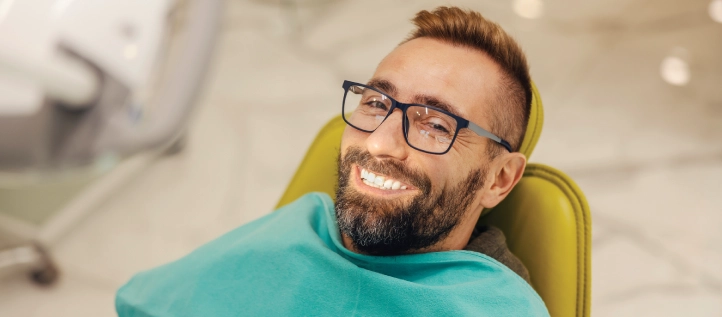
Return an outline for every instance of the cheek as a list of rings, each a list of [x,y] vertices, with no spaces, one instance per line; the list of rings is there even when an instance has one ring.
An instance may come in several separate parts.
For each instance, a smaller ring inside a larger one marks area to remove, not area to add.
[[[423,166],[428,176],[432,181],[433,190],[448,190],[456,188],[462,182],[466,180],[470,173],[475,170],[471,167],[476,165],[469,159],[463,159],[466,157],[472,157],[468,153],[463,156],[453,152],[450,152],[444,155],[425,157],[423,161]]]
[[[350,134],[349,128],[347,125],[342,135],[341,142],[341,150],[342,154],[346,152],[344,151],[351,145],[353,145],[353,138]]]
[[[455,163],[444,158],[445,155],[437,156],[425,155],[431,157],[422,157],[419,164],[426,174],[430,179],[432,183],[432,187],[434,191],[440,191],[453,185],[458,178]]]
[[[359,131],[351,127],[346,126],[342,135],[341,144],[341,153],[344,154],[349,146],[353,146],[360,147],[365,150],[364,143],[369,134],[364,132]]]

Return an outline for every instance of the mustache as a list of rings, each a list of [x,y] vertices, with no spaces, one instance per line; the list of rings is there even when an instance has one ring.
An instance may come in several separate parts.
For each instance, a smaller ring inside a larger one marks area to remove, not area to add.
[[[403,163],[398,161],[389,159],[381,161],[374,158],[369,152],[357,147],[349,147],[341,162],[339,162],[339,166],[345,166],[349,167],[349,173],[351,164],[356,164],[362,167],[387,176],[410,184],[416,187],[426,195],[430,194],[431,190],[431,181],[427,175],[419,170],[410,168]]]

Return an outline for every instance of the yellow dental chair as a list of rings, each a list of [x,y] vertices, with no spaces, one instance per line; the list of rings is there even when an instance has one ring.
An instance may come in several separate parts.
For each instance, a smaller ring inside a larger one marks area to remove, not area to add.
[[[590,317],[591,281],[591,220],[588,205],[582,192],[570,178],[556,169],[541,164],[529,163],[522,179],[506,199],[496,207],[483,213],[478,224],[489,224],[500,228],[505,234],[509,248],[525,265],[530,274],[532,285],[544,301],[552,317]],[[342,133],[347,125],[339,115],[326,124],[315,139],[277,206],[283,206],[312,191],[324,192],[335,198],[335,188],[337,180],[337,161]],[[529,157],[539,138],[543,123],[543,107],[537,88],[533,84],[533,98],[529,122],[520,151]]]

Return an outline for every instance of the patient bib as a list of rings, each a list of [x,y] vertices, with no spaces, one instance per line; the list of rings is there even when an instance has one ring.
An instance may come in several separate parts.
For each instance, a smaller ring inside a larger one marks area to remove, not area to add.
[[[370,256],[353,253],[343,246],[336,222],[333,202],[327,194],[311,193],[269,215],[240,227],[203,246],[177,261],[137,274],[117,292],[116,309],[120,317],[201,316],[500,316],[549,316],[543,301],[525,281],[505,266],[488,256],[475,252],[462,250],[397,256]]]

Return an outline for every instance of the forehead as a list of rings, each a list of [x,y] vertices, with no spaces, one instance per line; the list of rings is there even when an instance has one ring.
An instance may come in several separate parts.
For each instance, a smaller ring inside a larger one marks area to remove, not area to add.
[[[488,110],[494,101],[495,96],[494,92],[499,78],[500,70],[497,64],[484,53],[477,50],[465,47],[451,45],[437,40],[425,38],[418,38],[405,43],[399,46],[383,59],[376,69],[372,81],[382,80],[391,83],[396,89],[394,97],[402,102],[411,103],[418,103],[422,99],[430,97],[441,101],[453,107],[456,113],[478,124],[486,126]]]

